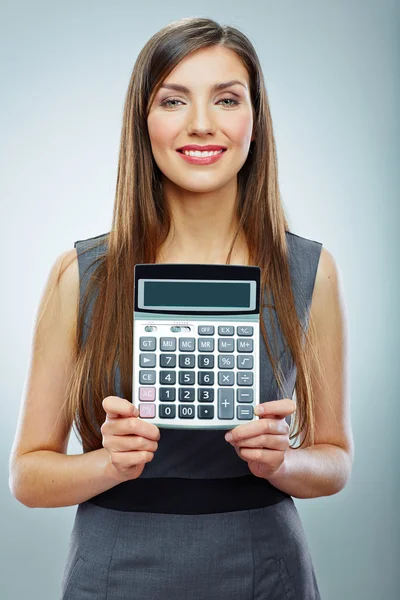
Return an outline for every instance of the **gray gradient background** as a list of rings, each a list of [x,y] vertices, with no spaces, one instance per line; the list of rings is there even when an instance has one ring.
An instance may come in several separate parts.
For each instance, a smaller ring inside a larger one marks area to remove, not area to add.
[[[399,132],[399,3],[392,1],[219,2],[147,2],[10,2],[1,4],[1,118],[2,328],[2,405],[1,470],[2,479],[1,596],[3,600],[53,600],[58,598],[60,581],[76,507],[32,510],[15,501],[8,488],[8,462],[26,376],[36,310],[50,267],[57,256],[79,240],[110,230],[123,102],[135,58],[149,37],[167,23],[184,16],[207,16],[238,27],[252,39],[262,63],[272,112],[278,150],[281,190],[293,232],[322,242],[334,256],[341,271],[348,316],[351,407],[356,453],[352,477],[345,489],[335,496],[295,501],[307,533],[323,600],[394,600],[400,587],[399,570],[395,565],[399,555],[399,477],[395,444],[399,402],[395,386],[398,375],[398,252]],[[72,434],[68,453],[80,453],[83,449]]]

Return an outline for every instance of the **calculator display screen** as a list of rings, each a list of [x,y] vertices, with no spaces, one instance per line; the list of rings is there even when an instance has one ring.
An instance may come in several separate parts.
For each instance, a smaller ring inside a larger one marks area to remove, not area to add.
[[[139,279],[138,302],[138,307],[143,309],[176,310],[217,311],[223,311],[254,310],[256,306],[256,282],[240,280],[235,281],[225,280],[192,280],[186,279],[182,280],[160,279],[155,280],[145,279]]]

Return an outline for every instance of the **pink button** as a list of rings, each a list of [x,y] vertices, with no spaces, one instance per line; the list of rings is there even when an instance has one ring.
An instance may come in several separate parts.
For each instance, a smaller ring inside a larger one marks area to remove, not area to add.
[[[154,418],[155,416],[155,408],[156,410],[155,404],[140,404],[139,407],[139,417],[150,418]]]
[[[140,387],[139,390],[139,399],[143,401],[154,401],[155,399],[155,387]]]

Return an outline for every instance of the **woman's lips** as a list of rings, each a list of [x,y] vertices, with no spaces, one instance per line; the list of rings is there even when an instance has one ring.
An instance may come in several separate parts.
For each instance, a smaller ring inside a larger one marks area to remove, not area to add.
[[[227,150],[223,150],[223,151],[219,153],[212,156],[208,156],[204,157],[185,155],[181,150],[177,152],[182,156],[185,161],[192,164],[205,165],[211,164],[217,162],[226,151]]]

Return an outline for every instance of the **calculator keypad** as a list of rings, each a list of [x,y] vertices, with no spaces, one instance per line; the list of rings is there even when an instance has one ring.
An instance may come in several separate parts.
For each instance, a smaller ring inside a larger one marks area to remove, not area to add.
[[[229,429],[232,425],[232,421],[248,421],[254,418],[253,406],[258,390],[255,386],[255,376],[260,377],[256,368],[258,357],[258,329],[253,326],[232,324],[216,325],[197,325],[191,326],[189,335],[180,335],[178,326],[166,323],[155,324],[154,328],[159,335],[140,335],[145,332],[144,325],[139,321],[135,321],[135,342],[139,343],[135,350],[138,378],[138,386],[134,387],[139,409],[139,417],[147,419],[159,419],[160,426],[167,422],[174,426],[179,426],[179,422],[202,421],[220,425],[225,421]]]

